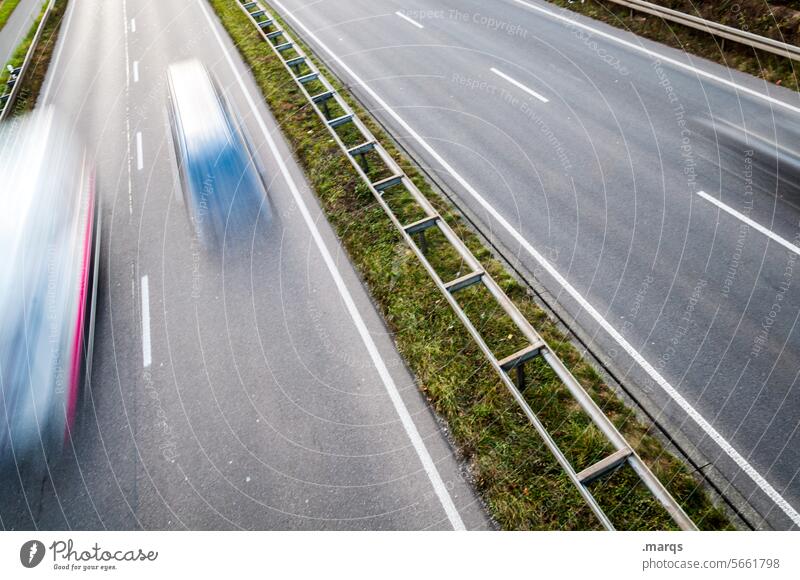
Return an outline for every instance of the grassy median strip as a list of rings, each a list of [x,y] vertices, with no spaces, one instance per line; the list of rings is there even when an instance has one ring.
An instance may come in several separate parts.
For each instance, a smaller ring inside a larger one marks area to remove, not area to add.
[[[22,0],[0,0],[0,31],[4,27],[13,12],[20,2]]]
[[[394,335],[395,341],[433,407],[447,421],[450,432],[495,520],[503,529],[597,529],[598,523],[408,247],[340,151],[283,66],[238,6],[236,0],[209,0],[254,74],[267,102],[282,127],[331,221]],[[382,131],[324,68],[320,67],[344,97],[492,275],[556,351],[702,529],[725,529],[731,526],[679,460],[672,456],[612,391],[520,285],[486,249],[447,202],[435,194],[413,164],[398,152]],[[576,468],[581,469],[602,458],[610,448],[567,393],[550,369],[539,360],[529,366],[524,394]],[[618,529],[673,529],[671,520],[626,467],[593,485],[592,490]],[[523,344],[516,329],[500,308],[476,286],[456,295],[496,354],[509,353]],[[457,257],[445,251],[444,240],[430,237],[427,254],[438,272],[465,274]],[[395,202],[412,216],[414,208],[400,198]]]
[[[636,11],[607,0],[587,0],[583,3],[569,0],[548,0],[553,4],[607,23],[614,26],[702,57],[780,85],[796,90],[800,89],[795,63],[791,59],[753,48],[641,12]],[[717,2],[699,2],[692,0],[650,0],[652,3],[790,44],[797,44],[800,39],[800,10],[782,3],[763,0],[728,0]]]
[[[68,4],[67,0],[57,0],[53,6],[38,43],[34,50],[30,64],[24,76],[19,80],[21,84],[18,95],[13,107],[12,115],[18,115],[29,111],[34,108],[44,81],[58,36],[65,11]],[[17,47],[11,59],[7,64],[15,68],[21,66],[30,47],[38,27],[49,3],[49,0],[43,3],[42,9],[23,40]],[[6,67],[0,73],[0,87],[4,86],[7,81],[9,73]]]

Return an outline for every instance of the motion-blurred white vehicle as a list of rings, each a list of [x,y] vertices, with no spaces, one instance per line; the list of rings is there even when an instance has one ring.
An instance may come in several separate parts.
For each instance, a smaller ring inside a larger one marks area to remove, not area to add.
[[[259,165],[250,142],[240,124],[237,116],[202,63],[195,59],[170,65],[167,72],[170,123],[184,196],[195,231],[208,247],[220,247],[225,239],[246,237],[267,196]]]
[[[53,108],[46,108],[0,127],[0,174],[4,182],[0,192],[0,377],[0,460],[2,464],[50,460],[60,451],[74,424],[82,384],[90,372],[97,280],[97,255],[99,248],[99,210],[94,188],[94,178],[83,149]]]

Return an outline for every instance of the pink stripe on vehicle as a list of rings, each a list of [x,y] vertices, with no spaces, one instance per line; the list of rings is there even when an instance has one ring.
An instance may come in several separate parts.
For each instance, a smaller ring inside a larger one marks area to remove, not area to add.
[[[94,218],[94,174],[89,179],[89,195],[86,230],[83,245],[83,254],[80,279],[79,308],[74,334],[72,350],[69,389],[67,395],[67,420],[65,432],[65,438],[68,436],[74,421],[80,385],[79,384],[81,356],[85,322],[86,303],[88,287],[88,275],[90,267],[91,251],[91,242],[93,234]]]

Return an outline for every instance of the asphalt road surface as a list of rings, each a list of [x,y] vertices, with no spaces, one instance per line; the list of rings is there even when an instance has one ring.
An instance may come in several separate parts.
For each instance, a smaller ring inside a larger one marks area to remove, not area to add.
[[[0,520],[4,529],[481,529],[491,526],[443,433],[394,348],[387,331],[317,205],[250,76],[209,7],[200,1],[128,0],[72,0],[41,98],[70,117],[95,163],[103,210],[100,283],[92,384],[83,401],[72,444],[50,473],[4,473]],[[170,62],[199,57],[208,67],[240,114],[256,145],[268,178],[269,198],[242,244],[227,245],[219,255],[204,252],[193,238],[178,181],[166,110],[165,71]]]
[[[274,0],[272,4],[328,63],[431,174],[527,278],[543,291],[593,351],[743,508],[756,527],[790,529],[800,527],[800,349],[798,271],[800,220],[796,154],[800,125],[800,99],[796,93],[535,0],[357,0],[347,1]]]

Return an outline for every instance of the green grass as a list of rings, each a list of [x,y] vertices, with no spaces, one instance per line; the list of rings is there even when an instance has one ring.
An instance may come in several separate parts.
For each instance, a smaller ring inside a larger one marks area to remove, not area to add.
[[[54,5],[42,32],[42,35],[32,57],[30,65],[23,78],[19,81],[21,84],[12,115],[18,115],[32,110],[35,105],[51,59],[68,1],[64,0],[58,0]],[[16,68],[22,64],[49,2],[44,2],[42,9],[23,40],[17,47],[12,57],[7,64],[11,65]],[[4,67],[0,74],[0,87],[5,88],[5,84],[8,78],[8,70]]]
[[[22,0],[0,0],[0,31],[4,27],[13,12],[20,2]]]
[[[794,62],[790,59],[721,39],[705,32],[662,20],[654,16],[634,11],[609,1],[601,0],[589,0],[571,3],[567,0],[549,0],[552,4],[583,14],[644,37],[663,43],[691,54],[697,55],[794,90],[800,89],[800,84]],[[699,2],[687,0],[650,0],[657,4],[741,29],[746,26],[749,32],[795,44],[800,40],[798,32],[798,12],[760,0],[725,0],[718,2]]]
[[[341,153],[276,56],[265,43],[234,0],[210,1],[253,73],[268,103],[314,188],[325,211],[391,329],[398,348],[416,376],[419,387],[440,416],[447,421],[452,436],[496,522],[504,529],[598,529],[599,525],[486,360],[368,190]],[[331,81],[426,196],[563,360],[702,529],[728,529],[733,526],[711,502],[700,484],[619,399],[513,277],[509,275],[446,201],[435,194],[415,166],[395,149],[390,140],[354,102],[338,82]],[[608,445],[588,421],[548,367],[539,359],[528,366],[525,396],[578,470],[589,465],[609,451]],[[644,490],[630,471],[623,469],[594,485],[592,490],[619,529],[674,529],[672,521]],[[524,344],[515,326],[478,286],[455,295],[499,357]],[[427,254],[437,271],[452,276],[464,271],[456,255],[446,252],[444,241],[431,235]],[[413,216],[416,204],[400,193],[394,203],[400,212]]]

